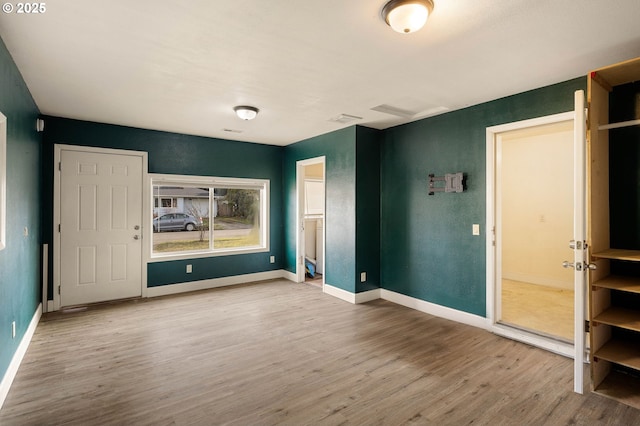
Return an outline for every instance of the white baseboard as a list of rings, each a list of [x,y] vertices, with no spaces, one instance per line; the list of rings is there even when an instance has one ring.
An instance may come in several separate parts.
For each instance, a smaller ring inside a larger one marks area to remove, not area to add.
[[[487,318],[443,306],[384,289],[380,289],[382,299],[432,315],[483,329],[489,329],[490,324]]]
[[[147,297],[154,297],[215,288],[266,280],[282,278],[288,278],[285,270],[275,270],[271,271],[226,277],[167,285],[147,288]]]
[[[370,291],[358,293],[352,293],[334,286],[329,285],[325,283],[323,286],[323,292],[332,296],[336,297],[353,304],[358,304],[365,303],[370,301],[375,300],[380,298],[380,289],[375,289]]]
[[[377,299],[382,299],[432,315],[475,327],[490,330],[490,323],[487,318],[432,303],[419,299],[384,289],[377,289],[365,292],[355,294],[333,286],[326,284],[323,287],[323,292],[353,304],[365,303]]]
[[[298,282],[297,274],[296,273],[284,270],[283,271],[283,278],[293,282]]]
[[[350,292],[330,285],[325,283],[323,286],[323,292],[327,294],[348,302],[354,304],[356,303],[356,294]]]
[[[368,291],[357,293],[355,295],[355,303],[358,304],[365,303],[374,300],[380,299],[381,297],[380,293],[381,293],[380,289],[376,289]]]
[[[375,300],[380,298],[380,289],[375,289],[370,291],[358,293],[353,293],[325,283],[323,286],[323,292],[327,294],[348,302],[354,304],[358,304],[365,303],[370,301]]]
[[[0,384],[0,410],[8,394],[13,381],[26,352],[42,315],[42,304],[40,303],[37,308],[23,337]]]

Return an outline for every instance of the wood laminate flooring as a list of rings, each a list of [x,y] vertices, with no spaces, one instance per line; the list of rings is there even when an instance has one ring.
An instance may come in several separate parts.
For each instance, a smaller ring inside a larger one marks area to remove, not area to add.
[[[0,425],[345,425],[570,425],[640,425],[640,411],[590,392],[580,396],[572,392],[572,360],[482,330],[441,319],[381,299],[356,306],[327,295],[314,287],[278,280],[187,294],[89,307],[83,312],[46,314],[38,327],[0,414]]]
[[[502,280],[502,321],[506,323],[511,324],[546,335],[558,337],[569,342],[573,342],[574,336],[574,294],[573,290],[567,290],[509,280]]]

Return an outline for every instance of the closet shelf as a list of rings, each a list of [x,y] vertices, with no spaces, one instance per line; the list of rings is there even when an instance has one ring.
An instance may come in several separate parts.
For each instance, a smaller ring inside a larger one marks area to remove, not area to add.
[[[640,125],[640,119],[635,119],[637,120],[633,120],[615,123],[599,125],[597,130],[604,130],[620,128],[633,126],[636,125]]]
[[[619,157],[626,154],[616,154],[619,144],[634,138],[627,131],[635,132],[640,124],[640,116],[633,103],[626,100],[636,98],[640,87],[636,84],[628,84],[640,81],[640,57],[624,62],[589,72],[588,81],[589,116],[588,137],[589,160],[588,165],[588,223],[591,247],[589,261],[597,261],[598,271],[589,275],[590,340],[591,378],[593,391],[640,409],[640,270],[634,262],[640,262],[640,241],[625,247],[611,247],[611,229],[614,222],[621,230],[634,229],[640,221],[637,215],[628,215],[617,217],[611,215],[611,206],[619,202],[635,205],[640,202],[638,194],[615,194],[610,190],[620,184],[621,180],[637,174],[639,169],[638,165]],[[610,116],[610,111],[616,111],[617,117]],[[612,271],[624,276],[611,275]],[[639,248],[631,251],[625,248]]]
[[[640,409],[640,395],[637,390],[640,389],[640,379],[632,376],[615,371],[611,371],[607,377],[599,384],[595,387],[594,392],[598,394],[615,400],[631,406]]]
[[[633,369],[640,370],[640,344],[634,342],[630,342],[622,340],[610,339],[605,345],[595,352],[594,356],[597,358],[613,362]]]
[[[640,311],[618,307],[610,307],[598,315],[593,318],[593,322],[606,324],[625,329],[640,332]]]
[[[640,281],[637,277],[627,276],[621,276],[611,275],[603,278],[591,284],[594,285],[593,286],[632,293],[640,293]]]
[[[596,253],[592,253],[592,256],[596,258],[608,259],[633,261],[640,262],[640,250],[613,249],[609,249],[601,252]]]

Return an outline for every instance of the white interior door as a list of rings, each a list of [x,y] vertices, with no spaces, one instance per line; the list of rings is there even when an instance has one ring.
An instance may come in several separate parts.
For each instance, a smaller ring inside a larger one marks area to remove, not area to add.
[[[574,134],[574,233],[571,247],[574,248],[574,317],[575,321],[574,330],[574,391],[582,395],[584,387],[585,333],[584,329],[586,304],[585,295],[585,288],[587,280],[586,274],[589,268],[586,262],[586,159],[586,121],[584,91],[575,91],[574,99],[575,111]]]
[[[141,296],[142,282],[142,200],[143,158],[135,155],[124,155],[62,149],[60,156],[60,307]]]

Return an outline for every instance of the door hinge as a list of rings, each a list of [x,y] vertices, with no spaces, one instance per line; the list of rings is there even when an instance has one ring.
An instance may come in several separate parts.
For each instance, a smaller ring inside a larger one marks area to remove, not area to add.
[[[585,320],[584,329],[585,333],[591,332],[590,331],[590,324],[589,320]]]
[[[58,224],[58,231],[60,234],[61,230],[61,224]]]
[[[61,171],[61,162],[59,162],[58,165],[58,170]]]
[[[61,293],[61,286],[59,285],[57,289],[58,291],[59,296]]]

